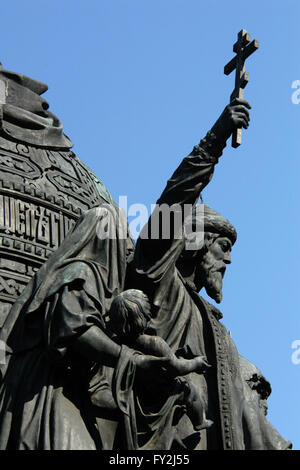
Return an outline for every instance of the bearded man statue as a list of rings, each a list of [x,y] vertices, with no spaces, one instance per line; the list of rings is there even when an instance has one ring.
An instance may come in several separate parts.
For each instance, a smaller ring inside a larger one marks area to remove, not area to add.
[[[196,434],[184,412],[176,427],[176,433],[171,448],[178,449],[198,449],[205,450],[286,449],[292,445],[280,436],[269,423],[260,407],[253,405],[254,401],[249,399],[249,386],[244,377],[238,353],[231,336],[221,322],[222,314],[216,307],[198,295],[202,287],[215,302],[220,303],[222,299],[222,281],[227,265],[231,263],[230,253],[238,235],[232,224],[221,215],[204,204],[196,205],[201,192],[211,179],[216,165],[228,138],[236,127],[248,127],[249,119],[248,102],[238,101],[230,104],[207,135],[182,162],[168,182],[147,224],[143,229],[138,240],[130,269],[130,282],[135,288],[143,290],[151,300],[154,313],[150,326],[156,334],[162,337],[178,357],[191,358],[204,355],[212,367],[204,374],[192,373],[187,377],[196,387],[206,406],[205,413],[215,425]],[[166,218],[166,208],[169,208],[169,233],[162,227]]]

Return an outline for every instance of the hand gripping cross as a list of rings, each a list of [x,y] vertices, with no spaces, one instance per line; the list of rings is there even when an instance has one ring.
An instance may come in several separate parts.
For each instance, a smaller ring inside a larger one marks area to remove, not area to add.
[[[242,29],[238,34],[238,38],[237,42],[233,46],[233,51],[237,54],[224,68],[224,74],[229,75],[234,69],[236,70],[235,83],[235,87],[230,97],[230,101],[233,101],[235,98],[244,99],[244,89],[247,84],[249,80],[249,74],[245,70],[245,62],[248,57],[259,48],[259,43],[256,39],[250,42],[251,38],[250,34],[246,30]],[[232,147],[237,148],[241,143],[242,139],[242,128],[237,128],[234,132],[232,136]]]

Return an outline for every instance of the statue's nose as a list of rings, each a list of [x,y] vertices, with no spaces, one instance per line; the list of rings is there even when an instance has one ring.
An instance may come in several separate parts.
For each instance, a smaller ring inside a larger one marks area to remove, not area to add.
[[[223,261],[227,264],[231,264],[231,258],[230,251],[229,251],[225,253],[224,256],[224,257]]]

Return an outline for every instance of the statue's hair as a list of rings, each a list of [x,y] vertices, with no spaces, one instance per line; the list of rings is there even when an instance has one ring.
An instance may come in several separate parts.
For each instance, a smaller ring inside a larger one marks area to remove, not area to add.
[[[147,327],[148,323],[151,318],[151,313],[149,299],[142,291],[134,289],[129,289],[118,295],[113,301],[109,312],[110,326],[111,330],[121,338],[130,340],[134,339],[139,335],[144,332]]]
[[[259,368],[252,363],[243,357],[239,355],[240,368],[242,377],[246,382],[250,388],[258,393],[262,399],[267,399],[270,395],[272,390],[270,383],[263,375]]]
[[[211,233],[218,234],[219,236],[228,237],[233,245],[237,238],[237,233],[233,225],[226,219],[220,214],[206,205],[201,204],[194,206],[191,213],[186,218],[184,222],[185,228],[192,228],[193,233],[199,232],[199,228],[204,231],[204,234]]]
[[[184,219],[184,230],[186,238],[186,249],[183,250],[179,259],[190,259],[199,254],[202,256],[206,253],[213,242],[220,237],[227,237],[231,242],[233,246],[237,238],[237,232],[232,224],[220,214],[206,205],[202,204],[193,206],[192,210],[188,216]],[[191,240],[195,247],[191,247]],[[194,242],[198,239],[198,242]]]
[[[224,236],[228,237],[233,245],[237,238],[237,234],[236,230],[232,224],[218,212],[212,209],[208,206],[204,204],[204,216],[203,213],[203,209],[200,205],[193,207],[193,218],[202,217],[204,222],[204,229],[205,233],[208,232],[219,234],[220,236]]]
[[[264,376],[256,374],[254,374],[250,379],[246,381],[251,389],[254,390],[260,395],[261,399],[265,400],[270,396],[271,392],[271,387],[270,383],[266,380]]]

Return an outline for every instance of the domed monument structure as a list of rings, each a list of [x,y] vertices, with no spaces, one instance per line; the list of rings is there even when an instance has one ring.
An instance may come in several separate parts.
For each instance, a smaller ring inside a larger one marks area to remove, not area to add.
[[[0,289],[0,329],[12,305],[33,275],[60,244],[83,211],[95,206],[102,202],[113,203],[112,198],[107,189],[89,168],[70,150],[73,144],[63,132],[61,122],[49,109],[49,104],[41,95],[48,89],[47,85],[23,75],[6,70],[1,65],[0,74]]]

